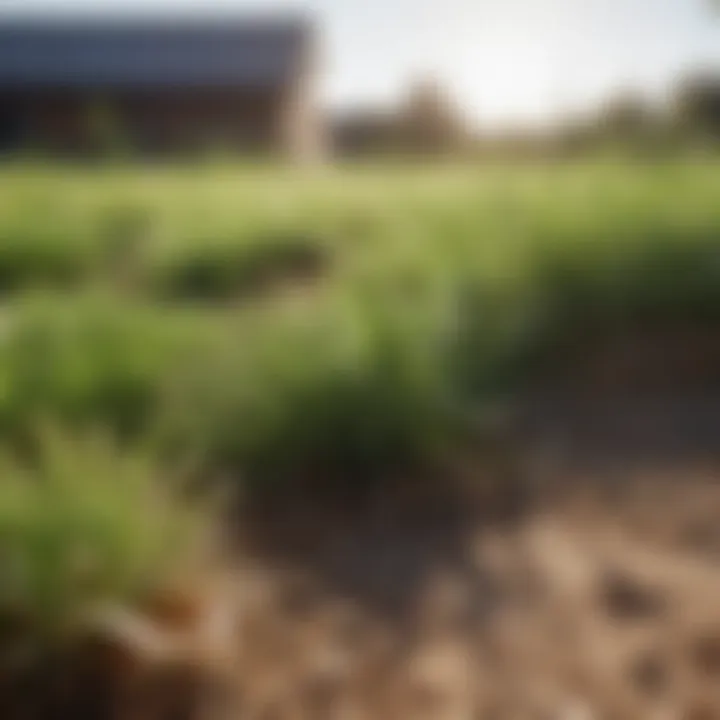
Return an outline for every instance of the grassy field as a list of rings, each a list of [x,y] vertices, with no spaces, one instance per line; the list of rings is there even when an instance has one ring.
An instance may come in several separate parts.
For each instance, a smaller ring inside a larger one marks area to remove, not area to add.
[[[38,450],[38,427],[52,427],[69,437],[108,432],[119,448],[98,464],[70,470],[74,482],[91,484],[123,473],[115,467],[139,445],[152,457],[160,476],[191,468],[193,476],[230,478],[248,488],[284,487],[309,476],[362,485],[432,462],[466,439],[485,412],[514,400],[539,382],[567,348],[601,334],[667,324],[714,325],[720,314],[720,165],[712,160],[640,166],[608,161],[547,167],[444,167],[372,166],[319,169],[311,174],[279,168],[180,167],[151,169],[9,166],[0,170],[0,291],[3,296],[0,349],[0,433],[7,452],[15,456],[11,479],[27,472],[45,478],[47,453]],[[0,535],[31,567],[46,568],[47,558],[35,552],[41,527],[53,527],[55,551],[71,553],[79,540],[37,491],[18,495],[16,481],[0,481]],[[119,528],[111,541],[127,550],[107,553],[98,563],[124,562],[123,588],[137,588],[148,575],[127,558],[148,553],[130,532]],[[65,493],[71,517],[106,518],[105,489],[86,504],[74,489]],[[118,504],[113,485],[107,501],[132,514],[140,493]],[[45,604],[20,600],[44,618]],[[165,535],[145,539],[154,548]]]

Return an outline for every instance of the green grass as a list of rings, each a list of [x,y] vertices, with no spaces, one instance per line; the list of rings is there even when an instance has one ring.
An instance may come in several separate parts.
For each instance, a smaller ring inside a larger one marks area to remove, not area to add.
[[[1,457],[0,506],[0,618],[4,629],[11,623],[24,629],[22,641],[39,643],[41,649],[75,634],[105,603],[141,604],[173,577],[199,546],[204,518],[200,508],[190,509],[178,491],[144,452],[120,452],[112,442],[97,434],[76,439],[47,430],[38,435],[33,452],[21,458],[7,453]],[[14,649],[3,643],[2,653]]]
[[[311,174],[279,168],[70,169],[26,166],[8,167],[0,176],[0,279],[13,292],[6,303],[3,340],[0,346],[0,425],[7,438],[24,435],[39,414],[75,425],[103,424],[125,437],[150,437],[201,458],[208,468],[228,468],[249,481],[276,476],[289,481],[306,470],[371,477],[409,461],[423,462],[436,446],[450,442],[463,418],[523,391],[547,351],[579,335],[653,322],[715,322],[720,311],[720,164],[678,161],[648,166],[610,161],[551,167],[384,167],[326,168]],[[40,286],[46,291],[39,299],[26,296]]]
[[[677,162],[648,166],[603,162],[547,167],[433,167],[371,166],[320,169],[314,174],[277,168],[87,169],[18,165],[0,169],[0,443],[9,459],[0,472],[0,609],[28,614],[37,628],[60,629],[101,596],[132,600],[160,580],[181,553],[188,518],[162,468],[187,463],[205,478],[228,477],[250,489],[278,492],[311,479],[359,489],[427,465],[463,442],[486,410],[521,397],[557,349],[600,333],[666,323],[719,325],[720,313],[720,162]],[[70,438],[103,432],[118,444],[110,446],[54,440],[37,451],[36,428],[46,422]],[[74,567],[77,549],[92,550],[92,572]],[[153,460],[138,462],[133,446],[149,450]]]

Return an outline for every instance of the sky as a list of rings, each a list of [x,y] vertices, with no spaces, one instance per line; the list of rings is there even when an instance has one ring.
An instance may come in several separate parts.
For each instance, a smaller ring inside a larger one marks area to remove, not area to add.
[[[301,8],[317,19],[322,38],[321,91],[326,103],[333,108],[388,106],[399,101],[411,82],[429,76],[438,77],[470,120],[484,127],[549,124],[567,112],[579,112],[620,91],[635,90],[657,99],[683,74],[698,68],[720,68],[720,4],[711,0],[0,0],[0,13],[132,13],[149,12],[217,13],[270,12]]]

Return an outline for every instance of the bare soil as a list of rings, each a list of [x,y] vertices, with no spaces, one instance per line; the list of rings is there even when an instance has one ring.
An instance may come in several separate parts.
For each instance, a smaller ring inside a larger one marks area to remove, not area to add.
[[[354,503],[327,505],[315,501],[272,507],[244,518],[229,567],[219,582],[201,585],[148,613],[146,630],[177,641],[165,645],[119,634],[111,643],[89,645],[19,691],[15,679],[0,695],[17,701],[0,708],[0,717],[17,720],[71,717],[92,720],[231,720],[401,720],[584,720],[707,720],[720,716],[720,396],[708,381],[678,385],[674,372],[662,374],[663,384],[628,385],[618,369],[613,381],[601,387],[586,379],[583,391],[534,396],[509,441],[492,459],[484,452],[454,459],[443,481],[400,483]],[[689,376],[713,371],[694,357]]]

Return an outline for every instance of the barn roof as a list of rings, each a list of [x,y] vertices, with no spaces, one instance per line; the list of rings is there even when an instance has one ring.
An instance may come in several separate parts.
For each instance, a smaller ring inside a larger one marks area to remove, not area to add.
[[[253,20],[244,19],[184,20],[136,19],[50,21],[8,19],[0,22],[0,85],[6,87],[89,87],[128,86],[134,87],[213,86],[274,86],[291,77],[294,69],[301,60],[309,39],[309,24],[300,19],[282,20],[273,19]]]

